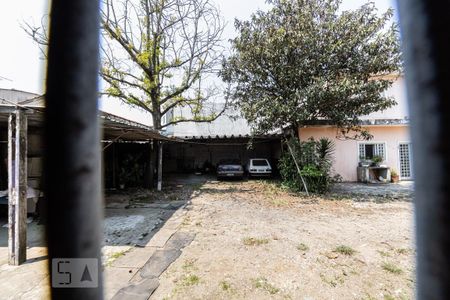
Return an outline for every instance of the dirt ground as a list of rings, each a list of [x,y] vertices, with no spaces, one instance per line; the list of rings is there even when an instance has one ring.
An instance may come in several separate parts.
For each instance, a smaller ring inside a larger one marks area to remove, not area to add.
[[[414,294],[414,267],[413,212],[412,203],[403,199],[399,201],[361,202],[343,198],[332,200],[318,197],[308,198],[294,195],[282,189],[278,183],[263,181],[229,182],[211,182],[197,186],[189,204],[183,208],[186,212],[180,230],[195,233],[195,240],[184,249],[181,255],[160,277],[160,284],[150,299],[412,299]]]
[[[412,299],[414,294],[414,258],[412,184],[370,186],[358,184],[341,184],[327,197],[308,197],[292,194],[282,188],[278,182],[261,180],[220,182],[201,176],[168,179],[163,192],[141,190],[117,192],[106,195],[104,228],[103,255],[105,299],[123,299],[119,291],[127,291],[135,299],[181,299]],[[0,225],[0,299],[47,299],[49,295],[46,246],[42,238],[43,226],[34,221],[28,224],[28,262],[18,267],[7,265],[7,228]],[[181,255],[173,258],[164,256],[178,251]],[[154,283],[151,290],[147,283]],[[7,222],[0,218],[0,224]]]

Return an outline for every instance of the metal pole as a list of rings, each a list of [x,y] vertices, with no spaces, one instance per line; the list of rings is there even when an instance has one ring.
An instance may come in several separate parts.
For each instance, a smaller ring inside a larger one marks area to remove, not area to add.
[[[410,0],[399,0],[401,26],[404,49],[407,86],[410,106],[415,182],[415,212],[417,243],[417,299],[447,299],[450,294],[450,216],[450,137],[450,42],[448,13],[450,9],[450,1]]]
[[[47,201],[48,222],[46,230],[50,263],[50,271],[52,279],[64,272],[70,272],[69,263],[58,274],[52,266],[52,258],[87,258],[98,259],[96,265],[98,269],[97,274],[83,272],[81,279],[71,275],[71,283],[66,287],[72,287],[72,283],[78,281],[85,283],[97,275],[99,285],[95,288],[61,288],[52,285],[52,299],[102,299],[101,261],[100,248],[102,239],[101,155],[98,115],[99,28],[99,0],[83,0],[69,1],[53,0],[51,7],[50,33],[46,90],[44,176],[44,190]]]
[[[147,186],[150,190],[151,189],[154,187],[154,158],[153,141],[149,141],[148,146],[149,153],[148,154],[148,160],[149,158],[148,165],[148,181],[146,184],[146,188]]]
[[[27,233],[27,225],[26,221],[27,215],[27,127],[27,118],[23,111],[19,110],[9,116],[8,129],[8,221],[9,225],[8,232],[8,259],[10,265],[19,265],[26,261]]]
[[[158,141],[158,146],[159,144],[158,151],[158,157],[157,182],[157,191],[161,191],[162,189],[162,172],[163,154],[163,143],[162,141]]]
[[[117,169],[117,150],[116,143],[113,143],[112,148],[112,186],[115,190],[117,187],[117,175],[116,177]]]
[[[301,179],[303,185],[305,189],[307,196],[309,196],[309,194],[308,190],[307,185],[301,173],[301,170],[295,156],[291,147],[289,143],[289,140],[286,140],[286,143],[288,147],[289,151],[297,169],[299,175]]]

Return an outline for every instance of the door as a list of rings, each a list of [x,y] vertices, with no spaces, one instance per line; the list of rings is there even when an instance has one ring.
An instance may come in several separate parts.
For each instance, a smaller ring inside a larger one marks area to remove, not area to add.
[[[400,172],[400,178],[403,180],[411,180],[413,179],[412,166],[412,148],[410,143],[400,143],[399,146],[399,150]]]

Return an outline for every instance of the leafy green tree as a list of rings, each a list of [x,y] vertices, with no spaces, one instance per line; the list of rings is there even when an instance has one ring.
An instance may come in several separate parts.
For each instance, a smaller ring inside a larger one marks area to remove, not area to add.
[[[395,100],[384,95],[383,91],[392,85],[394,79],[384,76],[390,74],[398,74],[401,70],[401,55],[397,25],[392,22],[393,9],[379,16],[373,3],[368,3],[355,10],[339,12],[341,1],[337,0],[268,0],[274,6],[267,12],[259,11],[253,15],[249,21],[236,20],[235,25],[239,35],[232,41],[233,53],[226,59],[221,75],[224,81],[232,85],[230,96],[257,133],[263,133],[290,126],[297,132],[297,128],[312,123],[323,123],[336,125],[343,136],[350,138],[370,138],[370,134],[360,127],[360,117],[395,105]]]

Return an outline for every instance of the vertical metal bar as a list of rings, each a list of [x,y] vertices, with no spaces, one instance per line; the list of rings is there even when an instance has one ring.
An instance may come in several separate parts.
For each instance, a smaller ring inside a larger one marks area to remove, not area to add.
[[[413,158],[415,179],[415,211],[417,242],[417,299],[447,299],[450,294],[450,216],[450,140],[449,136],[450,128],[450,42],[448,13],[450,9],[450,1],[410,0],[399,0],[400,16],[405,59],[406,76],[411,118],[411,130],[414,154]]]
[[[112,148],[112,186],[114,189],[117,188],[117,171],[116,171],[118,166],[117,155],[116,143],[113,143]]]
[[[307,185],[301,173],[301,170],[296,158],[292,149],[289,143],[289,140],[286,140],[286,143],[287,145],[292,158],[296,166],[298,173],[298,174],[301,179],[303,186],[305,189],[306,195],[309,196],[309,194],[308,190]]]
[[[161,191],[162,189],[162,172],[163,154],[163,143],[162,141],[158,141],[159,145],[158,150],[158,158],[157,183],[157,191]]]
[[[19,110],[9,116],[8,131],[8,204],[8,217],[9,227],[8,232],[9,264],[14,265],[19,265],[26,261],[27,231],[26,225],[27,211],[27,200],[26,196],[27,190],[27,119],[23,111]]]
[[[154,160],[155,162],[154,155],[154,144],[153,146],[154,141],[152,139],[148,144],[148,152],[149,150],[148,157],[149,161],[148,162],[148,181],[145,186],[151,189],[154,187],[154,164],[155,166]]]
[[[81,0],[71,1],[53,0],[51,5],[50,38],[48,57],[45,123],[44,191],[47,198],[47,210],[48,214],[47,233],[49,259],[58,258],[98,258],[98,270],[101,270],[100,248],[102,239],[101,222],[102,218],[101,193],[101,154],[98,115],[99,26],[99,0]],[[52,299],[102,299],[102,287],[101,272],[98,272],[98,288],[52,288]]]
[[[151,184],[151,188],[154,188],[156,180],[154,179],[158,176],[155,174],[155,170],[157,165],[158,149],[157,145],[158,141],[156,140],[152,140],[151,147],[151,166],[150,164],[151,172],[151,178],[150,176]]]

